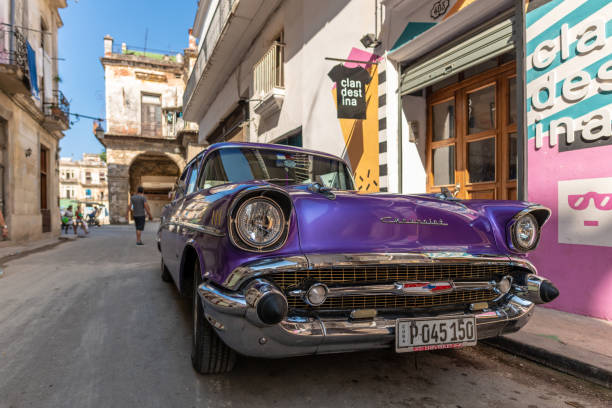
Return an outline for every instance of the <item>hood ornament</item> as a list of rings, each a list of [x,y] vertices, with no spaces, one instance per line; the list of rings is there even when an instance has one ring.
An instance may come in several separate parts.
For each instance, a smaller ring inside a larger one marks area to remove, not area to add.
[[[413,218],[407,219],[408,218],[388,217],[383,217],[379,220],[384,223],[397,224],[418,224],[422,225],[443,226],[449,226],[443,219],[430,219],[432,218],[424,219]]]

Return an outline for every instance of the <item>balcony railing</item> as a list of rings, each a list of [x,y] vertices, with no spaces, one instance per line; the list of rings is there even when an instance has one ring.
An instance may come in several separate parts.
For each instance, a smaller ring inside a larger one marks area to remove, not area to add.
[[[184,100],[183,107],[187,105],[204,70],[213,52],[228,19],[231,13],[232,7],[237,0],[220,0],[216,8],[209,27],[208,28],[202,44],[192,71],[187,83],[184,94]]]
[[[69,127],[69,123],[70,105],[67,99],[61,91],[54,90],[51,98],[46,100],[43,105],[46,125],[53,130],[67,130]]]
[[[0,25],[0,64],[17,65],[24,73],[27,72],[27,56],[26,39],[24,35],[16,28],[4,25]]]
[[[27,42],[25,37],[20,31],[5,24],[0,24],[0,89],[11,94],[29,94],[30,90],[27,49]]]
[[[253,66],[254,98],[263,98],[275,88],[284,89],[284,71],[283,67],[284,55],[284,45],[280,43],[275,42],[258,62]]]
[[[187,132],[198,132],[198,127],[196,123],[186,121],[181,117],[177,117],[174,124],[168,124],[168,137],[177,137],[179,134]]]

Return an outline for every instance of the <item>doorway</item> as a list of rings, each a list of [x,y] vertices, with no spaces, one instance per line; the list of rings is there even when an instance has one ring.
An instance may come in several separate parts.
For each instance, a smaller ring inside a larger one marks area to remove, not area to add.
[[[515,62],[510,62],[433,92],[428,96],[428,109],[427,188],[428,192],[439,192],[444,187],[457,193],[457,197],[467,199],[517,199],[517,140],[516,67]]]

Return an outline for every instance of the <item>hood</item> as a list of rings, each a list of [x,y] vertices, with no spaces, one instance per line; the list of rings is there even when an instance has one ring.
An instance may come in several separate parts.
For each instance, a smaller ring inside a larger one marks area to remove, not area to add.
[[[459,201],[448,201],[425,195],[412,196],[388,194],[359,194],[352,192],[335,192],[335,199],[330,199],[319,193],[315,193],[299,188],[287,189],[293,201],[298,221],[300,247],[306,253],[347,253],[380,252],[465,252],[475,254],[502,254],[505,244],[497,245],[496,236],[499,226],[494,226],[484,210],[474,209]]]

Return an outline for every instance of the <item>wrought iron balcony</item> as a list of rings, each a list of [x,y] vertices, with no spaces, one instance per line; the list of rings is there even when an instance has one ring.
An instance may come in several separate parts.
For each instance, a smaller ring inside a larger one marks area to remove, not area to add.
[[[7,25],[0,25],[0,88],[8,93],[19,93],[26,94],[30,93],[29,82],[29,75],[27,55],[26,38],[18,29]]]
[[[67,99],[61,91],[57,90],[53,92],[52,97],[43,104],[45,119],[44,124],[47,129],[51,131],[60,130],[67,130],[70,126],[69,118],[70,110],[70,105]]]

